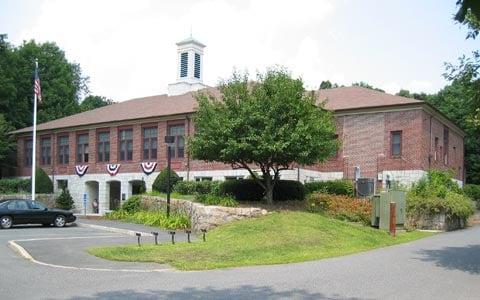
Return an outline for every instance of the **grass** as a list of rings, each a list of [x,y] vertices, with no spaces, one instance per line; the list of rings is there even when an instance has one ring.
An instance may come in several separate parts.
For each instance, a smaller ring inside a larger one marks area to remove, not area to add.
[[[258,219],[252,219],[234,222],[217,228],[207,234],[207,242],[197,241],[190,244],[186,243],[168,244],[157,246],[151,245],[139,247],[132,245],[112,247],[94,248],[89,249],[88,253],[107,259],[121,261],[152,262],[167,264],[182,270],[198,270],[245,266],[289,263],[306,261],[344,255],[396,244],[404,243],[431,235],[431,233],[419,232],[406,232],[398,234],[396,238],[389,236],[386,232],[356,224],[336,220],[317,214],[302,212],[276,212]]]

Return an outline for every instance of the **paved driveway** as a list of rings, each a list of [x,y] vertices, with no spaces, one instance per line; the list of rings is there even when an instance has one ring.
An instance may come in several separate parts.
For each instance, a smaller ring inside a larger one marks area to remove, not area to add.
[[[87,256],[81,247],[120,242],[136,242],[133,237],[89,228],[73,227],[60,229],[52,228],[20,228],[0,231],[0,287],[2,299],[175,299],[348,299],[479,299],[480,291],[480,225],[466,230],[442,234],[411,243],[338,258],[296,264],[254,267],[198,272],[160,271],[140,273],[126,269],[160,269],[166,267],[153,264],[132,265],[127,263],[118,264]],[[57,238],[50,243],[45,240],[19,242],[37,259],[51,260],[47,262],[80,267],[84,265],[123,270],[105,271],[61,268],[35,264],[20,257],[7,246],[9,239],[23,240],[40,238]]]

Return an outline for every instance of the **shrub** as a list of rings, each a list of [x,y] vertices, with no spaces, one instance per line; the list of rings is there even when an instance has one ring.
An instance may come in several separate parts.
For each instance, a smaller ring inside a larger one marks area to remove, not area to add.
[[[207,205],[216,205],[228,207],[234,207],[238,206],[238,202],[232,197],[228,196],[219,196],[211,194],[196,194],[195,199],[198,202]]]
[[[407,195],[407,201],[406,205],[407,215],[411,217],[441,213],[445,213],[447,217],[451,219],[456,217],[465,220],[474,213],[474,205],[470,198],[466,196],[457,183],[453,181],[451,172],[444,172],[437,170],[430,170],[425,177],[421,179],[418,183],[414,184]]]
[[[338,219],[354,222],[361,222],[367,225],[370,224],[372,209],[371,203],[367,200],[353,198],[343,195],[333,195],[315,192],[307,196],[307,208],[312,212],[321,212]]]
[[[275,201],[298,200],[304,200],[306,192],[304,185],[300,182],[291,180],[281,180],[275,185],[273,193],[273,198]]]
[[[465,194],[471,198],[471,199],[477,203],[477,207],[480,208],[480,185],[470,184],[466,184],[468,185],[465,185],[463,190]]]
[[[39,168],[36,168],[36,181],[35,179],[36,185],[36,193],[48,194],[53,193],[53,182],[43,169]]]
[[[354,185],[352,181],[348,180],[335,180],[331,181],[321,181],[309,182],[305,183],[305,188],[307,193],[320,192],[337,195],[346,195],[352,197],[354,196]]]
[[[197,182],[193,181],[181,181],[177,183],[174,188],[173,191],[184,195],[191,195],[195,193],[196,185]]]
[[[230,195],[235,199],[240,201],[244,200],[253,201],[261,201],[264,196],[264,190],[259,184],[252,179],[241,179],[239,180],[229,180],[221,183],[219,189],[219,195]],[[273,195],[274,201],[297,200],[305,200],[305,189],[302,183],[296,181],[286,180],[279,180],[274,188]]]
[[[200,194],[213,194],[218,195],[221,182],[219,181],[198,181],[200,182],[192,181],[181,181],[176,184],[173,191],[183,195],[192,195],[197,193]]]
[[[112,220],[120,220],[150,226],[158,227],[168,229],[183,229],[190,228],[190,220],[186,214],[176,213],[171,213],[169,218],[167,218],[166,214],[163,210],[161,211],[139,211],[130,213],[122,209],[120,210],[114,211],[106,214],[106,218]]]
[[[128,213],[133,213],[139,211],[141,207],[141,196],[137,195],[133,195],[135,196],[131,196],[127,201],[123,203],[122,207],[122,211],[123,210]]]
[[[61,209],[68,210],[69,210],[75,207],[74,204],[74,202],[72,197],[70,194],[68,189],[63,189],[61,193],[56,199],[56,207]]]
[[[255,201],[259,201],[263,199],[264,191],[262,187],[252,179],[242,179],[240,180],[228,180],[221,183],[219,191],[219,195],[231,195],[235,199],[240,201],[244,200]]]
[[[151,188],[155,191],[166,193],[168,185],[167,186],[168,174],[168,168],[163,169],[156,178]],[[170,190],[173,190],[173,188],[178,181],[180,181],[180,177],[178,175],[175,171],[171,170],[170,175]]]
[[[445,198],[435,197],[436,196],[425,197],[413,194],[410,191],[407,195],[407,204],[406,208],[408,216],[413,217],[421,215],[427,215],[440,213],[444,213],[450,219],[457,217],[461,219],[466,220],[474,211],[474,207],[473,203],[469,197],[464,195],[448,191],[445,196]]]
[[[417,183],[413,185],[410,191],[416,195],[427,198],[428,197],[435,197],[444,198],[449,190],[456,193],[462,193],[462,191],[458,184],[452,180],[453,176],[453,173],[449,171],[434,170],[432,169],[427,172],[426,176],[420,179]]]
[[[32,191],[31,190],[31,180],[29,179],[23,179],[16,178],[12,179],[0,179],[0,193],[3,194],[7,194]]]

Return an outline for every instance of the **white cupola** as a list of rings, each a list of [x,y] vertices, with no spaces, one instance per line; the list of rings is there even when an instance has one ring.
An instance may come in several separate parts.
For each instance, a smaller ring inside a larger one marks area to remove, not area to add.
[[[169,96],[178,95],[197,90],[207,87],[203,83],[203,50],[205,45],[191,37],[188,38],[177,43],[177,78],[176,82],[168,85],[168,92]]]

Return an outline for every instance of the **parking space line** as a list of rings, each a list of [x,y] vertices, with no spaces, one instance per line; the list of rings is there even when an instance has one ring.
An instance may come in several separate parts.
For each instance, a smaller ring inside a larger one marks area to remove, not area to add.
[[[85,239],[100,238],[104,238],[123,237],[120,235],[103,235],[105,236],[98,235],[100,236],[76,237],[56,237],[48,238],[50,237],[43,238],[39,238],[23,239],[13,240],[11,241],[20,242],[33,241],[52,240],[59,240],[78,239]]]
[[[131,230],[127,229],[111,227],[99,225],[84,223],[80,222],[76,224],[80,227],[84,227],[101,230],[118,233],[120,233],[132,236],[136,236],[136,233],[140,233],[143,236],[154,236],[150,233],[144,232]]]

